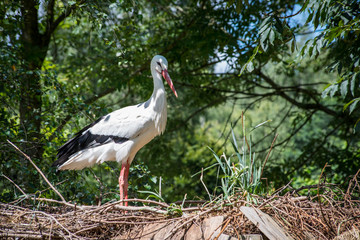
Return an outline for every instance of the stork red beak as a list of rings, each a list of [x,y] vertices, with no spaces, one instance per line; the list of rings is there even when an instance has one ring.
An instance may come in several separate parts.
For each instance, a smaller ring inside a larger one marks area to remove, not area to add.
[[[167,82],[170,87],[174,93],[176,97],[178,97],[177,93],[170,77],[167,70],[165,68],[161,73],[164,78]]]

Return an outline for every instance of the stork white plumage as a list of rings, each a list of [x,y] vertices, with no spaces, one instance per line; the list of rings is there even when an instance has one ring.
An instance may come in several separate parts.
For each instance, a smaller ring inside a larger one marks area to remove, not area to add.
[[[156,136],[164,132],[167,119],[167,105],[164,86],[161,76],[165,79],[177,98],[177,93],[167,70],[168,66],[167,60],[163,56],[157,55],[153,57],[150,66],[154,84],[154,89],[150,99],[137,105],[130,106],[117,110],[102,117],[81,130],[58,150],[57,159],[53,164],[59,170],[69,170],[73,169],[78,170],[108,161],[116,161],[121,164],[121,170],[119,178],[120,200],[127,199],[128,179],[129,167],[136,154],[143,146],[149,142]],[[127,206],[127,201],[124,205]]]

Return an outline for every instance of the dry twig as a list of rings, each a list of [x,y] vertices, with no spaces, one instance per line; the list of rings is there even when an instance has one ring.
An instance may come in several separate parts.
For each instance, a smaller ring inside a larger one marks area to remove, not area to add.
[[[46,182],[54,191],[61,199],[63,202],[67,202],[66,201],[64,198],[50,182],[43,173],[36,165],[31,159],[28,155],[23,152],[14,144],[10,141],[8,140],[6,141],[10,144],[27,159],[30,161],[30,162],[35,168],[43,178]]]

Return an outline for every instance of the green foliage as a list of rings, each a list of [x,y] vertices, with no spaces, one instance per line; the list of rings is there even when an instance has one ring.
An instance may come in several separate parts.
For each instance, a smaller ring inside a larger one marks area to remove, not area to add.
[[[360,18],[359,16],[360,10],[358,1],[349,0],[340,2],[336,1],[323,1],[319,3],[311,1],[307,7],[310,13],[307,22],[313,22],[315,30],[320,26],[325,28],[321,34],[314,39],[312,45],[316,45],[318,53],[321,48],[330,48],[333,61],[328,67],[330,71],[338,70],[339,78],[337,82],[330,85],[324,90],[323,95],[333,97],[337,94],[341,96],[347,102],[344,106],[345,111],[350,104],[349,114],[351,114],[356,107],[357,103],[356,98],[360,94],[359,89],[360,80],[359,79],[360,46],[358,41],[360,30]],[[307,43],[302,49],[307,48]],[[311,48],[303,53],[309,52]]]
[[[213,154],[217,162],[217,163],[204,170],[217,166],[221,173],[219,175],[221,184],[220,188],[221,188],[224,199],[228,199],[239,194],[246,197],[247,201],[256,201],[251,195],[258,195],[266,193],[266,186],[263,185],[261,179],[265,164],[260,162],[256,156],[255,152],[252,148],[252,141],[251,134],[246,132],[244,122],[245,117],[242,116],[243,121],[242,133],[243,131],[242,145],[239,145],[235,132],[231,129],[232,139],[232,145],[235,153],[228,157],[224,153],[219,157],[216,152],[209,148]],[[252,129],[254,130],[270,121],[266,121],[260,124],[259,124]]]
[[[169,71],[179,94],[178,100],[168,94],[168,124],[165,134],[155,139],[139,152],[131,168],[129,197],[147,197],[149,192],[169,202],[183,199],[185,194],[190,198],[206,198],[207,195],[197,177],[190,177],[205,166],[219,164],[206,146],[210,146],[218,153],[232,148],[230,124],[238,122],[242,111],[246,112],[248,127],[262,119],[274,120],[253,132],[251,145],[259,159],[265,159],[265,152],[274,135],[279,132],[278,144],[273,150],[275,157],[270,159],[262,175],[279,186],[294,178],[298,184],[313,182],[319,169],[328,161],[336,173],[332,180],[338,184],[358,169],[359,136],[354,134],[354,124],[359,118],[359,47],[358,34],[359,10],[357,1],[261,1],[191,1],[169,2],[129,1],[29,1],[35,5],[27,13],[37,13],[36,17],[26,23],[22,11],[25,1],[1,1],[0,6],[0,101],[0,173],[11,179],[30,195],[57,198],[27,161],[6,143],[8,138],[30,156],[67,200],[90,204],[117,198],[119,166],[114,162],[79,171],[57,172],[49,167],[56,157],[56,150],[80,129],[99,117],[116,109],[146,100],[152,92],[152,83],[148,66],[152,55],[163,54],[169,60]],[[9,202],[22,194],[3,176],[0,181],[1,201]],[[25,80],[33,77],[38,81],[32,95],[42,106],[32,106],[32,101],[24,101]],[[209,189],[215,189],[217,172],[214,167],[205,171],[204,182]],[[35,47],[28,46],[24,39],[24,30],[33,30]],[[22,113],[28,107],[27,121],[38,124],[38,129],[25,123]],[[316,28],[316,35],[306,35],[307,26]],[[295,23],[294,18],[300,14],[309,14],[299,23]],[[228,70],[219,72],[217,63],[226,64]],[[236,154],[226,159],[239,164]],[[160,195],[158,180],[161,176],[163,183]],[[234,179],[227,178],[230,187]],[[33,57],[36,64],[28,64]],[[328,66],[328,72],[324,72],[324,66]],[[234,132],[243,132],[235,127]],[[228,165],[221,159],[224,166]]]
[[[284,17],[280,17],[276,12],[265,18],[259,26],[259,33],[260,37],[258,41],[259,46],[264,51],[268,51],[270,46],[277,44],[283,45],[292,40],[291,51],[294,52],[296,48],[296,36],[294,33],[303,30],[297,26],[292,28],[288,24],[287,19],[301,13],[308,13],[304,26],[311,24],[315,31],[320,28],[320,33],[305,42],[299,52],[298,58],[302,59],[306,56],[312,58],[316,58],[323,52],[327,51],[332,62],[328,64],[328,71],[338,71],[338,81],[327,85],[322,94],[323,97],[330,96],[330,97],[341,96],[345,103],[344,108],[344,112],[350,105],[349,114],[358,109],[356,100],[360,94],[359,87],[360,81],[359,79],[360,45],[358,40],[360,32],[360,6],[358,1],[350,0],[343,1],[329,0],[306,0],[299,12],[294,15]],[[252,62],[258,51],[257,49],[246,64],[248,66],[253,66]],[[252,68],[246,70],[251,72]],[[360,119],[358,117],[356,124]]]

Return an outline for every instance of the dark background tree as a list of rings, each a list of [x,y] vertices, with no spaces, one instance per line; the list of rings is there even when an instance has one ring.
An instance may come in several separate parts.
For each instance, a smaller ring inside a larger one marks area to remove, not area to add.
[[[132,194],[137,195],[137,189],[157,191],[160,175],[164,181],[163,194],[168,201],[181,199],[186,192],[190,198],[207,196],[197,178],[190,176],[216,162],[206,145],[219,152],[228,151],[230,126],[239,127],[241,112],[245,111],[249,128],[268,119],[274,120],[260,130],[254,131],[253,142],[260,160],[264,158],[275,134],[279,134],[272,156],[265,170],[265,176],[277,186],[296,178],[295,184],[312,183],[326,162],[331,163],[332,181],[340,183],[359,168],[359,136],[354,134],[356,121],[360,118],[357,104],[359,96],[358,54],[346,54],[359,51],[358,41],[359,3],[348,0],[342,7],[335,1],[280,1],[239,1],[235,2],[209,1],[122,1],[49,1],[2,1],[0,15],[2,33],[0,41],[1,98],[2,106],[0,114],[1,130],[1,172],[29,192],[51,197],[55,196],[43,183],[34,170],[6,143],[7,139],[19,145],[53,181],[69,200],[89,202],[114,198],[117,188],[115,179],[119,170],[117,165],[112,163],[81,171],[62,172],[58,175],[49,167],[55,159],[56,149],[77,131],[96,118],[120,107],[140,102],[151,95],[152,83],[148,67],[152,55],[159,54],[165,55],[170,64],[169,70],[179,94],[179,99],[169,98],[169,119],[165,135],[157,138],[138,153],[130,181]],[[3,177],[1,197],[4,202],[15,198],[13,188]],[[216,169],[206,171],[205,180],[210,190],[216,186]],[[326,71],[324,66],[337,67],[338,74]],[[344,112],[343,108],[349,108],[351,114]],[[316,34],[308,29],[315,27]],[[226,70],[220,70],[220,66],[226,66]],[[327,94],[332,98],[321,98]]]

